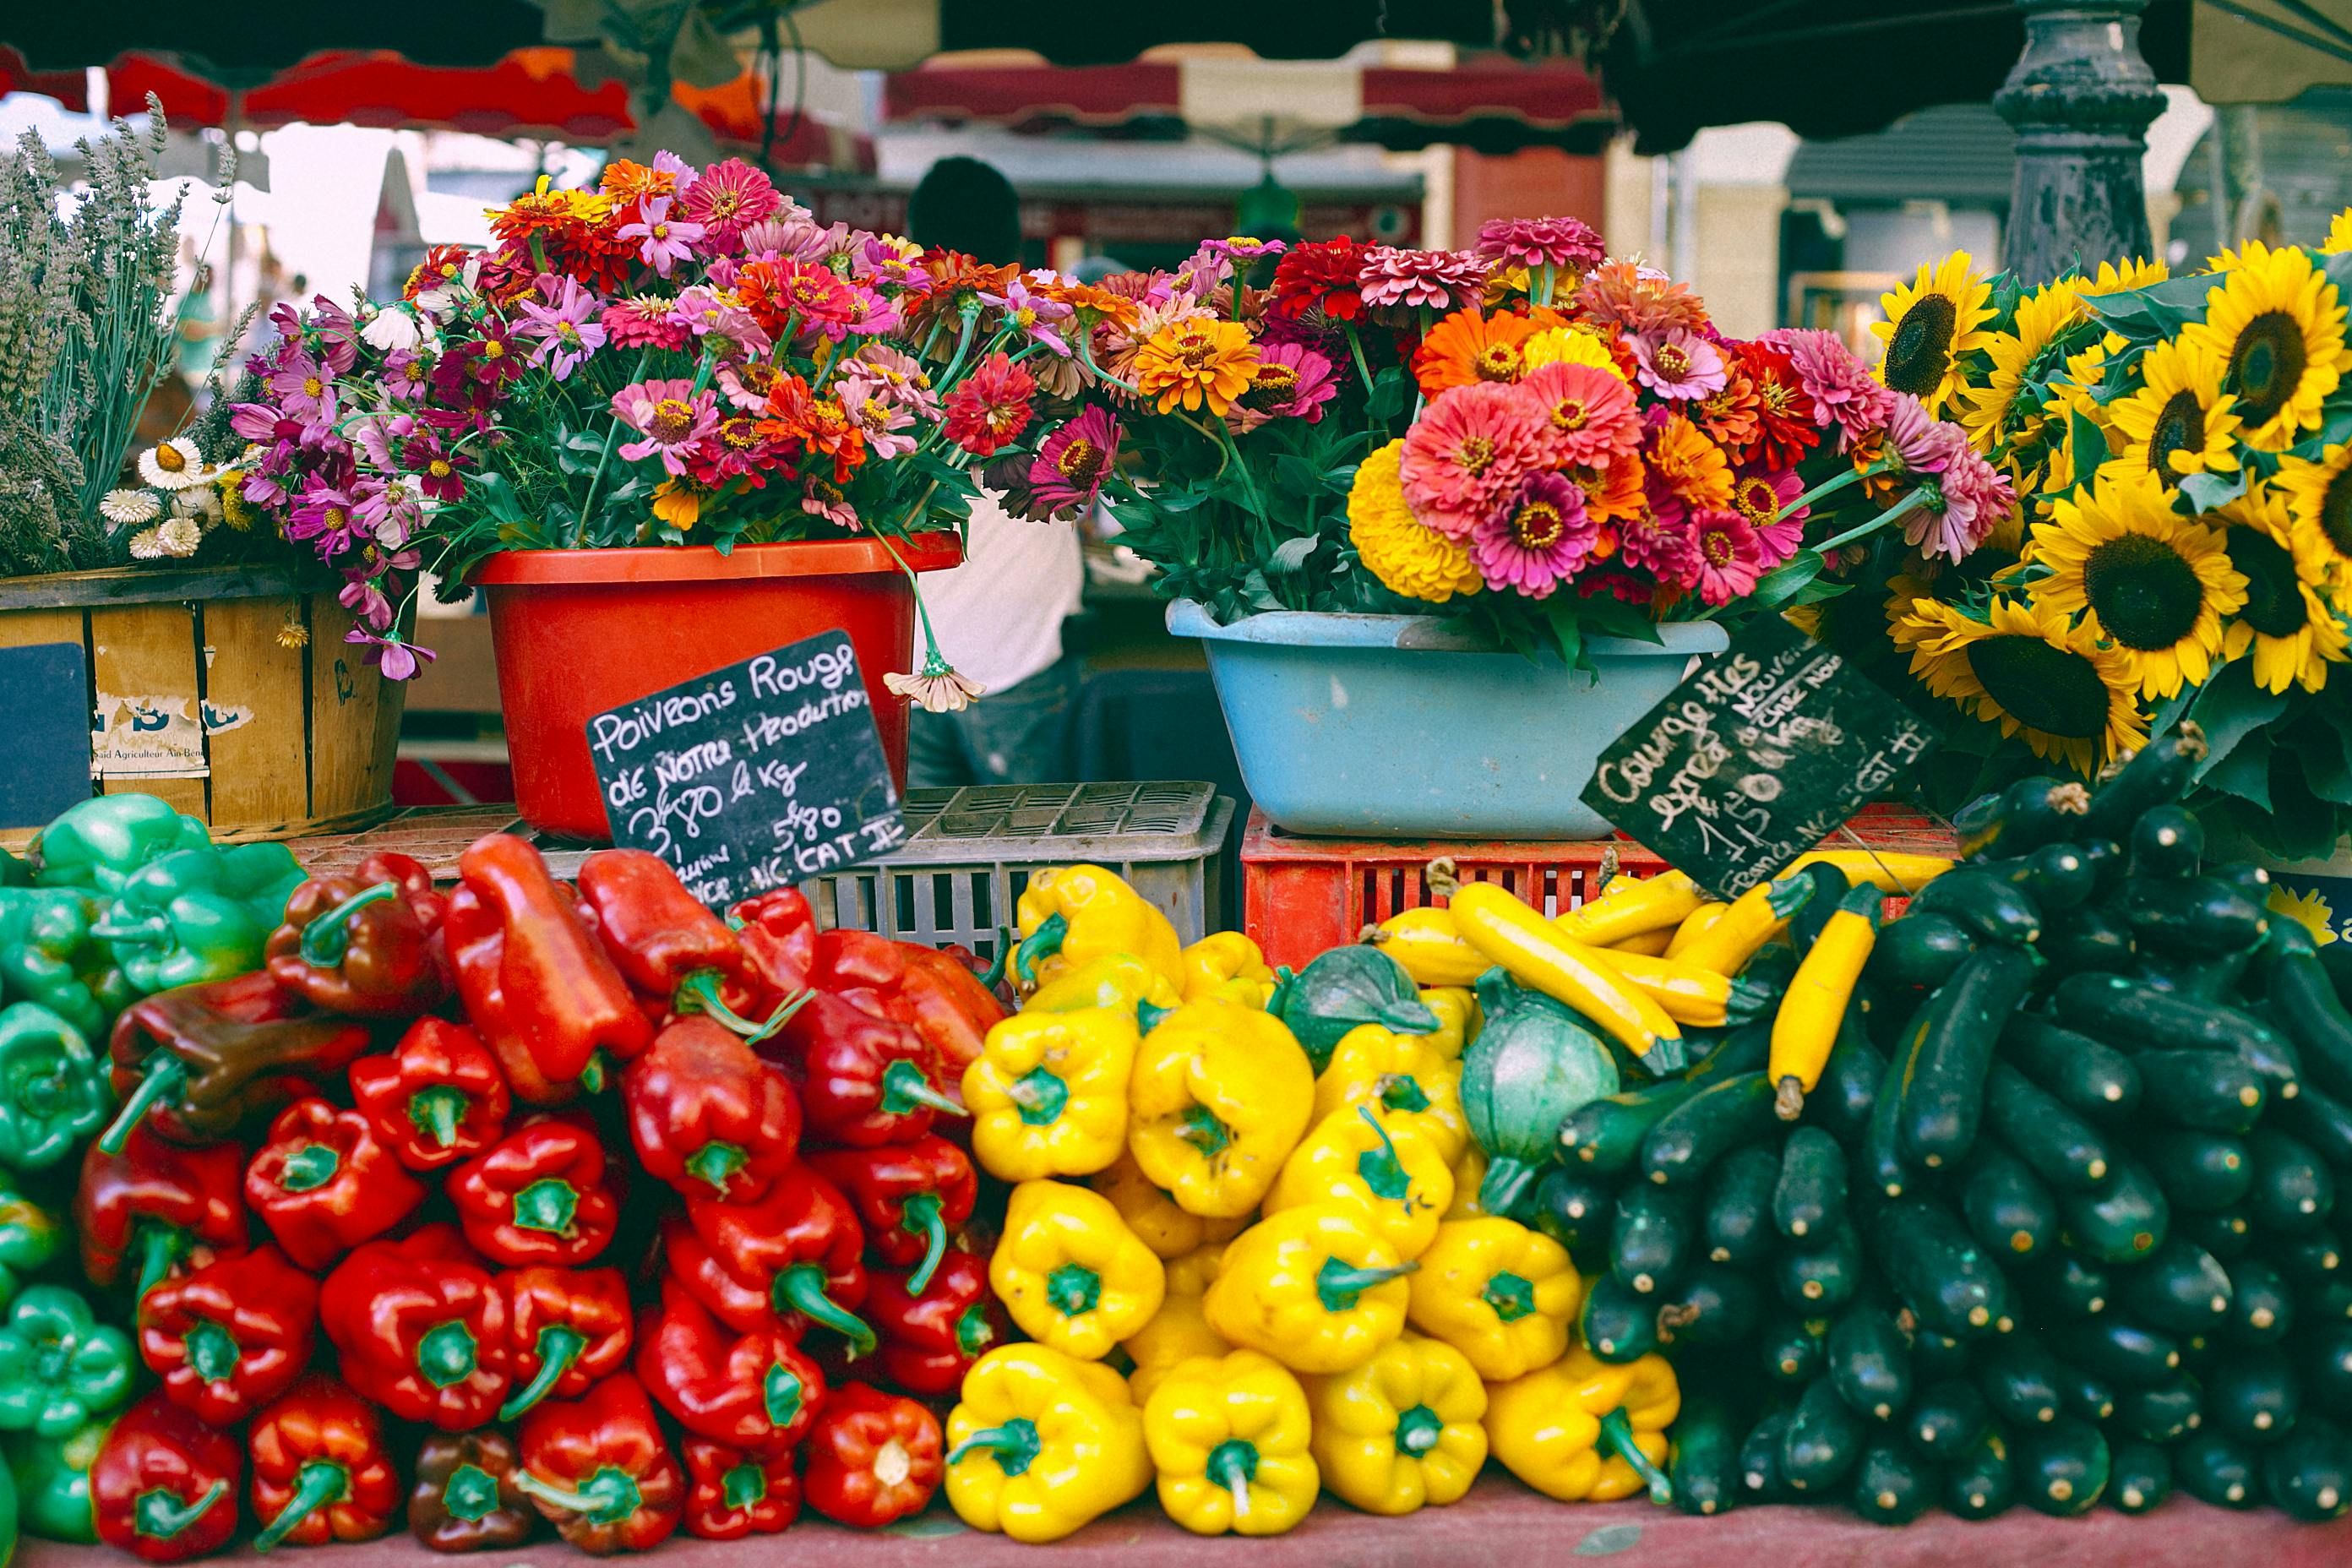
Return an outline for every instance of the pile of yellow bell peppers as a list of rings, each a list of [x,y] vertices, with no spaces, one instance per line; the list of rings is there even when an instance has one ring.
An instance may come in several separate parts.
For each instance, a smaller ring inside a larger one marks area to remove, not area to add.
[[[1678,1394],[1662,1358],[1604,1366],[1575,1342],[1583,1284],[1557,1242],[1475,1205],[1485,1165],[1463,1119],[1459,1059],[1480,1025],[1466,983],[1492,962],[1406,963],[1440,1027],[1418,1036],[1365,1024],[1343,1036],[1319,1076],[1283,1021],[1266,1010],[1277,981],[1248,938],[1225,932],[1184,948],[1164,917],[1107,869],[1076,865],[1037,876],[1019,904],[1022,1010],[996,1026],[961,1083],[981,1166],[1013,1185],[990,1280],[1028,1342],[994,1349],[973,1365],[948,1425],[947,1496],[967,1523],[1030,1542],[1055,1541],[1153,1486],[1169,1518],[1195,1533],[1277,1534],[1297,1525],[1325,1489],[1363,1510],[1393,1515],[1460,1499],[1490,1455],[1531,1486],[1562,1500],[1605,1500],[1659,1487]]]

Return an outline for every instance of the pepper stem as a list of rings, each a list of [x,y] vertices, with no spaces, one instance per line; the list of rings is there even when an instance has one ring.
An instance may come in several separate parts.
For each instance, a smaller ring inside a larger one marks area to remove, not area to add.
[[[1390,1133],[1366,1107],[1358,1106],[1359,1116],[1373,1130],[1381,1145],[1379,1152],[1365,1151],[1357,1161],[1358,1173],[1369,1191],[1380,1197],[1399,1202],[1409,1215],[1413,1206],[1410,1175],[1403,1168]]]
[[[724,1002],[719,994],[720,975],[716,970],[699,970],[688,974],[681,984],[673,1000],[674,1009],[681,1014],[702,1013],[754,1045],[774,1035],[814,994],[814,991],[804,991],[787,1000],[763,1023],[755,1023],[742,1016]]]
[[[455,1148],[461,1134],[465,1118],[471,1109],[472,1100],[462,1090],[446,1084],[430,1086],[416,1091],[409,1100],[408,1111],[412,1124],[441,1150]]]
[[[150,1110],[184,1088],[187,1076],[186,1064],[167,1047],[152,1052],[142,1068],[142,1081],[124,1104],[120,1113],[99,1139],[98,1146],[104,1153],[121,1155],[131,1132]]]
[[[1350,1267],[1335,1256],[1328,1258],[1316,1276],[1317,1291],[1325,1310],[1336,1313],[1353,1310],[1361,1294],[1378,1286],[1416,1272],[1420,1266],[1418,1260],[1409,1260],[1391,1268],[1368,1268]]]
[[[736,1145],[715,1140],[706,1143],[683,1163],[683,1168],[689,1174],[711,1187],[722,1201],[727,1195],[729,1184],[749,1164],[746,1151]]]
[[[554,1325],[541,1330],[535,1346],[542,1364],[528,1384],[511,1396],[499,1412],[499,1420],[514,1421],[550,1394],[575,1363],[587,1346],[587,1336],[568,1326]]]
[[[807,1262],[791,1266],[777,1273],[771,1298],[779,1310],[793,1310],[850,1340],[852,1359],[872,1351],[877,1342],[875,1331],[861,1320],[830,1299],[824,1290],[825,1271],[816,1263]]]
[[[997,928],[996,951],[988,967],[975,976],[985,988],[993,991],[1003,983],[1008,961],[1014,944],[1013,933],[1011,928],[1001,926]]]
[[[269,1552],[320,1508],[343,1500],[349,1493],[350,1476],[346,1468],[338,1462],[314,1459],[304,1463],[298,1473],[297,1490],[275,1520],[257,1534],[252,1544],[257,1552]]]
[[[1034,968],[1037,959],[1058,953],[1068,931],[1068,921],[1057,911],[1041,922],[1035,931],[1021,941],[1014,952],[1013,966],[1021,989],[1024,992],[1033,990],[1037,983]]]
[[[172,1491],[161,1487],[141,1494],[134,1506],[134,1529],[139,1535],[154,1540],[172,1540],[196,1522],[228,1492],[228,1482],[224,1479],[215,1481],[194,1503],[183,1504]]]
[[[617,1523],[635,1513],[643,1503],[643,1494],[635,1479],[617,1468],[607,1466],[597,1469],[579,1489],[567,1489],[541,1479],[527,1468],[518,1468],[511,1478],[520,1491],[549,1506],[583,1515],[599,1524]]]
[[[1673,1502],[1673,1490],[1670,1479],[1640,1447],[1623,1408],[1618,1408],[1601,1417],[1600,1443],[1631,1466],[1645,1482],[1653,1503],[1664,1505]]]
[[[908,1279],[908,1291],[912,1296],[921,1295],[944,1257],[949,1238],[941,1210],[941,1199],[937,1193],[923,1193],[908,1197],[901,1206],[901,1230],[926,1237],[925,1256]]]
[[[1009,1477],[1020,1476],[1032,1465],[1042,1450],[1042,1442],[1034,1423],[1024,1417],[1015,1417],[1000,1426],[976,1431],[953,1448],[943,1462],[950,1468],[975,1450],[991,1453],[1003,1474]]]
[[[887,1115],[906,1115],[917,1107],[927,1107],[938,1113],[957,1116],[969,1114],[964,1108],[933,1086],[920,1065],[905,1058],[891,1063],[882,1075],[882,1095],[879,1108]]]
[[[1239,1439],[1229,1439],[1219,1444],[1209,1455],[1204,1468],[1206,1479],[1229,1489],[1233,1497],[1235,1519],[1247,1518],[1250,1512],[1249,1483],[1258,1468],[1259,1454],[1254,1445]]]
[[[1155,1030],[1162,1021],[1175,1012],[1176,1008],[1160,1005],[1142,1000],[1137,1005],[1136,1013],[1138,1028],[1139,1035],[1148,1036]]]
[[[304,963],[319,970],[340,967],[348,951],[351,938],[351,920],[366,908],[397,897],[401,891],[398,883],[386,880],[362,889],[312,919],[303,929],[298,952]]]
[[[141,1227],[137,1245],[141,1255],[140,1275],[136,1300],[142,1300],[145,1295],[166,1277],[173,1265],[183,1254],[186,1240],[184,1234],[164,1226],[151,1223]]]

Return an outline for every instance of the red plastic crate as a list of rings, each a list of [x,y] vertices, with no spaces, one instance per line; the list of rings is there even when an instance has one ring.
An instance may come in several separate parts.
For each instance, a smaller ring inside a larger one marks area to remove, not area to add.
[[[1453,841],[1391,842],[1294,837],[1281,832],[1253,809],[1241,849],[1245,930],[1272,963],[1300,966],[1331,947],[1354,942],[1363,928],[1407,909],[1444,902],[1432,896],[1423,871],[1434,858],[1450,856],[1463,879],[1497,883],[1549,916],[1576,907],[1599,889],[1595,874],[1612,847],[1622,874],[1645,877],[1667,868],[1665,860],[1629,839],[1559,842]],[[1822,847],[1937,855],[1954,852],[1949,826],[1928,814],[1895,805],[1871,805]]]

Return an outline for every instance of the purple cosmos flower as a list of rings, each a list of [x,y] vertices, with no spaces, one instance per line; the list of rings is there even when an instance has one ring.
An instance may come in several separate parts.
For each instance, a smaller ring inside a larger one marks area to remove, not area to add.
[[[365,536],[384,549],[396,550],[405,545],[421,518],[415,499],[404,482],[388,483],[380,478],[363,478],[353,486],[352,521]]]
[[[524,321],[514,328],[514,337],[537,340],[538,345],[528,363],[547,368],[556,381],[563,381],[606,342],[607,332],[599,319],[604,302],[567,275],[559,283],[551,274],[541,274],[537,284],[539,293],[552,304],[526,300],[520,307]]]
[[[677,262],[691,258],[693,243],[704,237],[705,226],[683,218],[670,219],[671,197],[655,197],[643,204],[643,221],[624,226],[617,231],[620,238],[641,240],[640,258],[659,276],[667,278]]]
[[[320,344],[320,356],[332,375],[340,375],[349,372],[357,361],[361,329],[352,315],[323,295],[315,296],[308,334]]]
[[[978,297],[982,303],[1003,310],[1006,325],[1066,359],[1072,352],[1068,343],[1054,328],[1054,324],[1070,317],[1074,311],[1069,304],[1033,294],[1024,280],[1017,277],[1008,283],[1002,294],[981,292]]]
[[[346,643],[368,647],[370,659],[376,664],[384,679],[397,681],[411,679],[416,674],[423,661],[429,661],[436,657],[432,650],[415,647],[400,639],[396,635],[381,636],[356,627],[345,635]]]
[[[1721,353],[1711,342],[1679,326],[1663,331],[1637,333],[1630,340],[1639,382],[1660,398],[1675,401],[1696,400],[1724,389],[1727,377]]]
[[[386,416],[372,416],[354,421],[349,434],[354,446],[377,468],[390,469],[399,467],[394,453],[418,429],[418,421],[414,415],[404,412]]]
[[[319,554],[329,557],[344,553],[353,546],[358,526],[352,515],[357,500],[350,489],[316,483],[303,490],[284,529],[287,539],[297,542],[316,541]]]
[[[438,436],[429,428],[420,428],[401,451],[402,465],[415,476],[425,496],[438,501],[453,501],[463,498],[466,487],[465,476],[457,465],[455,455],[445,449]]]
[[[1546,472],[1530,475],[1471,531],[1470,553],[1487,586],[1498,590],[1508,589],[1528,598],[1542,599],[1583,568],[1598,538],[1599,525],[1587,513],[1582,489],[1559,474]]]
[[[617,449],[623,458],[635,460],[658,453],[667,472],[674,477],[686,475],[685,450],[714,432],[718,423],[716,395],[707,390],[696,394],[690,379],[650,379],[624,388],[612,398],[613,412],[629,427],[644,433],[644,440],[624,444]]]
[[[1118,424],[1103,406],[1092,404],[1045,437],[1026,475],[1040,510],[1046,515],[1080,511],[1092,505],[1114,462],[1120,434]]]

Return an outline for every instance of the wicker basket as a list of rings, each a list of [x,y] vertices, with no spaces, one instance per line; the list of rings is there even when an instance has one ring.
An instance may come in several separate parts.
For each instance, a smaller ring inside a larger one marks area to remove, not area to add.
[[[343,637],[355,624],[329,581],[289,565],[184,570],[127,569],[0,579],[0,647],[78,643],[86,655],[93,729],[92,786],[97,793],[147,792],[206,822],[224,838],[277,837],[362,826],[386,814],[404,697],[402,683],[385,681]],[[41,824],[0,823],[0,834],[22,835]]]

